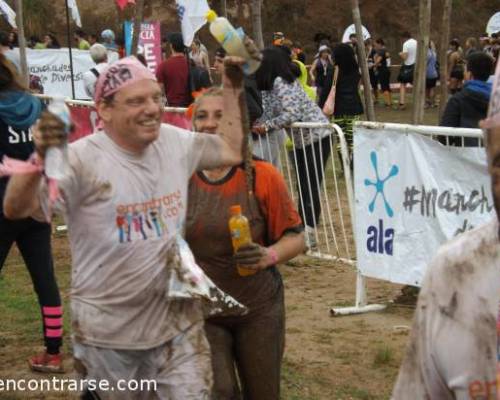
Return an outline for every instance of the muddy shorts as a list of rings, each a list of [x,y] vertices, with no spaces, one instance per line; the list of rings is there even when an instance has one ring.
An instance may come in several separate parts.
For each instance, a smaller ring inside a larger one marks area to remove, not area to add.
[[[74,347],[75,368],[89,383],[88,388],[92,393],[87,393],[87,398],[93,398],[105,400],[153,400],[208,400],[212,385],[212,374],[210,352],[210,348],[204,332],[203,322],[198,322],[163,345],[152,349],[144,350],[117,350],[95,347],[75,342]],[[103,390],[103,385],[109,384],[109,390]],[[101,388],[93,389],[101,383]]]

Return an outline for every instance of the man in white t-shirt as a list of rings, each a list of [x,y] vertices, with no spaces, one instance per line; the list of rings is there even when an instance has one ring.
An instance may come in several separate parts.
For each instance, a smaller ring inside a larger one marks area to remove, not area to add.
[[[487,131],[484,136],[492,184],[492,189],[497,218],[489,223],[459,236],[442,247],[428,268],[419,297],[408,349],[393,392],[393,400],[415,400],[438,399],[443,400],[488,399],[497,400],[498,365],[500,329],[500,239],[499,233],[500,203],[500,63],[497,69],[494,93],[491,97],[489,117],[482,125]]]
[[[96,65],[89,70],[84,73],[83,76],[84,86],[86,94],[91,98],[94,98],[95,87],[98,78],[102,72],[107,68],[108,64],[108,52],[105,46],[101,44],[97,43],[90,47],[89,52],[92,59]]]
[[[230,57],[225,60],[224,89],[224,116],[220,123],[220,135],[199,134],[161,123],[163,105],[162,92],[153,74],[134,57],[128,57],[108,66],[99,76],[94,98],[104,129],[69,145],[69,171],[59,183],[60,197],[51,207],[64,213],[68,225],[72,258],[71,307],[74,358],[76,368],[86,379],[107,380],[115,389],[122,379],[129,380],[152,379],[157,383],[153,393],[96,390],[101,399],[141,399],[150,397],[173,400],[208,399],[212,378],[209,347],[203,329],[203,315],[198,301],[190,299],[176,300],[169,298],[167,288],[169,274],[178,255],[174,244],[183,224],[186,212],[188,181],[195,170],[240,164],[242,158],[244,109],[243,77],[238,59]],[[33,215],[47,214],[49,207],[47,188],[40,173],[12,176],[5,197],[4,215],[10,219]],[[64,135],[60,121],[46,112],[34,130],[36,153],[34,164],[40,165],[49,146],[61,145]],[[94,398],[94,388],[89,386],[85,398]]]
[[[413,83],[413,79],[416,59],[417,51],[417,41],[411,37],[410,32],[404,32],[402,36],[404,41],[402,50],[399,54],[403,62],[398,77],[398,81],[400,84],[400,92],[399,109],[405,109],[406,107],[405,101],[406,89],[406,85]]]

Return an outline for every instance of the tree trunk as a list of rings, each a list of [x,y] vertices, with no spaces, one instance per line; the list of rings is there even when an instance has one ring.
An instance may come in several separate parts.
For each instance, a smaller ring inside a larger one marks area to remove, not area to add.
[[[133,31],[132,51],[132,55],[137,55],[138,50],[138,46],[141,29],[141,27],[143,20],[144,4],[145,0],[137,0],[136,3],[134,22]]]
[[[264,47],[264,43],[262,31],[262,0],[252,0],[251,5],[252,24],[253,32],[253,38],[258,48],[263,49]]]
[[[452,8],[452,0],[444,0],[443,5],[443,9],[440,40],[439,47],[439,56],[438,58],[440,62],[440,92],[439,115],[439,119],[441,120],[447,102],[448,94],[447,82],[448,78],[447,74],[448,72],[448,61],[447,52],[450,35],[450,20]]]
[[[16,22],[18,30],[18,41],[20,54],[21,74],[22,80],[25,85],[29,88],[29,75],[27,62],[26,51],[26,44],[24,28],[23,15],[23,0],[16,0],[15,4],[16,10]]]
[[[370,121],[375,121],[375,115],[373,101],[371,93],[371,87],[368,68],[367,59],[362,31],[362,24],[358,0],[351,0],[353,18],[356,30],[357,45],[358,59],[361,69],[364,93],[366,118]]]
[[[425,95],[426,65],[427,67],[427,55],[429,46],[430,34],[431,6],[432,0],[420,0],[419,11],[419,33],[417,47],[416,73],[414,82],[413,93],[414,106],[413,109],[413,124],[422,124],[424,115]]]

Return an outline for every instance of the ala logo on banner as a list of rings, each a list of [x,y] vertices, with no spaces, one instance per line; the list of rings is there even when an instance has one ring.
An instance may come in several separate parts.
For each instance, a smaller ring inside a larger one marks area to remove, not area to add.
[[[385,178],[381,179],[379,174],[377,153],[373,150],[370,154],[370,159],[375,175],[375,182],[369,179],[365,179],[364,183],[366,187],[373,186],[376,190],[372,200],[368,206],[369,213],[374,213],[377,204],[377,200],[380,194],[385,213],[390,218],[394,217],[394,212],[387,198],[384,190],[386,182],[400,173],[397,165],[393,165]],[[393,228],[387,227],[387,221],[386,223],[386,227],[384,227],[384,220],[379,216],[378,226],[369,226],[367,230],[367,240],[366,245],[369,252],[389,255],[393,256],[393,242],[395,232]]]

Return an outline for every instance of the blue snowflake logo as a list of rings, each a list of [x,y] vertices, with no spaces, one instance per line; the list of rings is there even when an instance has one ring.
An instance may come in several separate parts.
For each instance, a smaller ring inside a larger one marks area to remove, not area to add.
[[[380,194],[382,198],[384,203],[385,209],[389,217],[393,217],[394,212],[387,200],[385,196],[384,189],[385,183],[391,178],[395,176],[399,173],[399,169],[397,165],[393,165],[388,175],[384,179],[380,179],[379,175],[377,154],[374,150],[370,154],[371,163],[372,163],[376,178],[376,183],[368,179],[364,181],[365,186],[373,186],[376,188],[376,192],[371,202],[368,207],[370,212],[373,213],[378,195]]]

